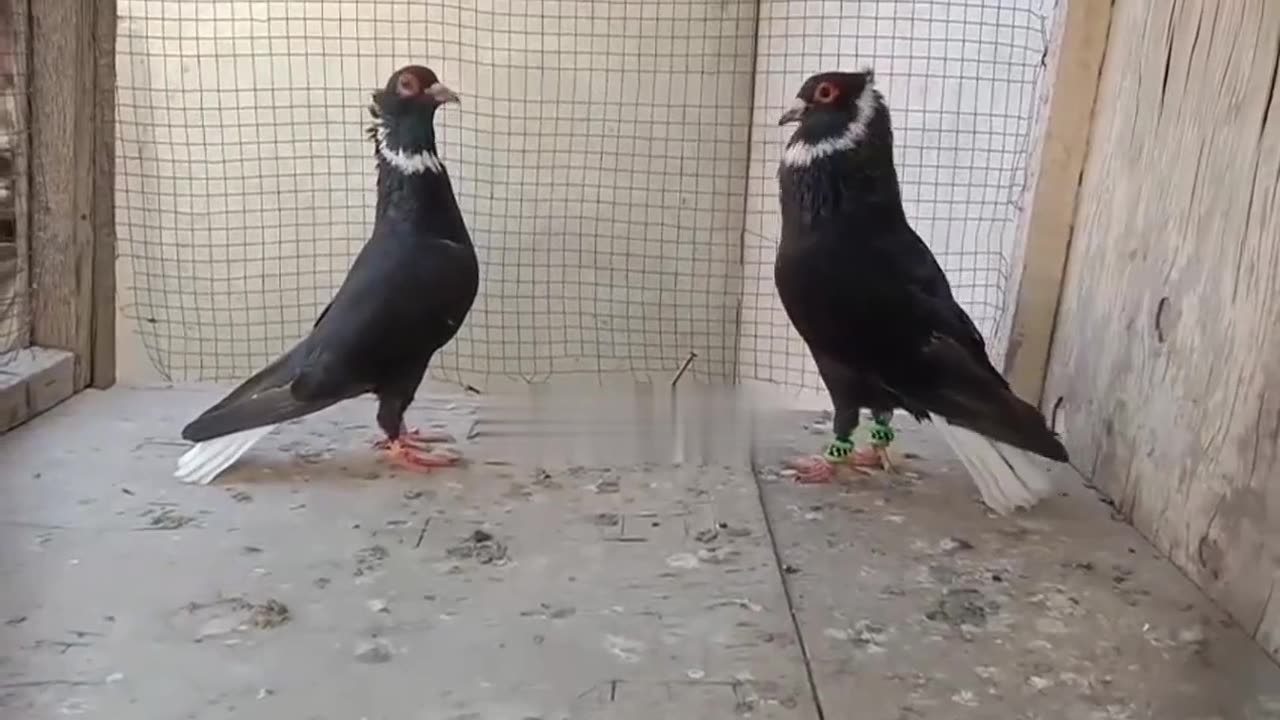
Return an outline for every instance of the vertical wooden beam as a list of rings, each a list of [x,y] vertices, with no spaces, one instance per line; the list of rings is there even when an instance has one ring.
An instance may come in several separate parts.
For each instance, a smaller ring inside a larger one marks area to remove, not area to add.
[[[90,223],[92,179],[91,163],[93,86],[91,14],[92,4],[76,0],[35,0],[31,3],[32,53],[31,97],[32,273],[32,343],[67,350],[76,356],[74,383],[76,391],[88,385],[91,367],[92,325],[92,227]]]
[[[1039,163],[1033,184],[1024,229],[1025,239],[1004,373],[1018,396],[1040,406],[1083,169],[1112,12],[1112,0],[1063,0],[1066,6],[1061,22],[1056,57],[1050,61],[1049,76],[1052,85],[1038,153]]]
[[[18,339],[18,348],[29,344],[31,337],[30,309],[31,305],[31,278],[30,273],[31,251],[30,140],[31,134],[30,99],[31,47],[30,24],[30,0],[14,0],[15,96],[15,113],[14,120],[16,135],[14,139],[12,175],[15,219],[15,235],[18,265],[16,284],[17,293],[15,311],[22,326]]]
[[[104,316],[106,311],[95,311],[95,303],[108,302],[112,283],[106,283],[101,295],[95,288],[102,253],[114,254],[113,247],[97,248],[102,204],[111,202],[111,183],[108,175],[103,187],[104,164],[97,159],[112,140],[99,135],[104,107],[98,86],[100,52],[97,47],[107,18],[111,24],[106,36],[114,38],[114,3],[100,3],[89,0],[35,0],[28,5],[31,16],[31,230],[32,344],[68,350],[76,356],[74,383],[76,391],[94,381],[95,346],[100,356],[113,335],[94,332],[94,318]]]
[[[117,0],[94,0],[95,16],[94,23],[95,81],[93,155],[94,163],[93,186],[93,266],[92,369],[90,381],[93,387],[103,389],[115,384],[116,376],[116,243],[114,182],[115,172],[114,134],[116,73],[115,59],[117,20]]]

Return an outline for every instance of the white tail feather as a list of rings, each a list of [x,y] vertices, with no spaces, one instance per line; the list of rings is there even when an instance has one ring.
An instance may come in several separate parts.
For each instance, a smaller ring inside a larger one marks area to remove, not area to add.
[[[269,425],[226,435],[197,443],[180,458],[174,476],[184,483],[207,485],[237,460],[255,444],[275,429],[276,425]]]
[[[932,420],[972,477],[985,504],[1000,515],[1005,515],[1019,508],[1029,508],[1054,492],[1052,477],[1026,451],[989,439],[968,429],[948,424],[943,417],[931,415]]]

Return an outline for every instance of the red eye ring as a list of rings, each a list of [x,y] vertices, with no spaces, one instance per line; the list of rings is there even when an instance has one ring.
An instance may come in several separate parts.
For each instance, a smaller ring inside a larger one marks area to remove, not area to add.
[[[817,86],[814,93],[814,98],[817,102],[824,103],[829,103],[836,99],[838,94],[838,90],[834,84],[829,82],[823,81]]]

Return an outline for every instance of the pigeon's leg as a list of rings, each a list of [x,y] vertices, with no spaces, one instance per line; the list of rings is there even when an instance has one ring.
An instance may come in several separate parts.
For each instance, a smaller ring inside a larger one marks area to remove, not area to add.
[[[787,464],[798,473],[796,480],[805,484],[830,482],[834,478],[836,467],[849,461],[854,452],[855,447],[851,439],[859,419],[859,407],[850,408],[842,406],[836,410],[833,420],[834,437],[824,450],[821,455],[795,458]]]
[[[895,433],[891,426],[893,411],[889,410],[872,410],[873,421],[870,431],[870,446],[864,450],[857,451],[852,459],[853,463],[862,467],[881,468],[891,473],[896,471],[891,460],[888,448],[895,438]]]
[[[398,464],[416,469],[429,470],[434,468],[455,465],[460,457],[456,452],[445,450],[431,450],[427,443],[416,444],[406,437],[403,416],[412,400],[412,395],[404,396],[380,395],[377,421],[387,438],[376,445],[385,450],[389,458]]]
[[[851,451],[853,447],[851,443],[837,439],[831,443],[823,454],[797,457],[789,460],[786,465],[797,472],[796,481],[805,484],[819,484],[829,482],[834,479],[836,465],[845,459],[837,455],[842,451]]]
[[[820,375],[828,389],[834,406],[833,427],[834,438],[820,455],[795,458],[787,464],[798,473],[797,481],[804,483],[824,483],[833,480],[837,466],[848,464],[857,467],[848,462],[854,450],[852,435],[858,424],[864,390],[856,375],[842,364],[827,356],[815,354],[814,358]]]

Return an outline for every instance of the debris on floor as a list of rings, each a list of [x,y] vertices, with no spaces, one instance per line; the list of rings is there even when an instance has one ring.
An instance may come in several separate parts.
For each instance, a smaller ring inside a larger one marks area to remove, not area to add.
[[[147,528],[157,530],[174,530],[182,528],[195,522],[196,518],[181,513],[171,506],[151,506],[141,512],[140,516],[147,519]]]
[[[485,530],[477,529],[463,540],[447,549],[446,556],[453,559],[462,560],[474,560],[481,565],[501,565],[506,563],[508,559],[508,547]]]
[[[261,629],[269,629],[277,627],[289,621],[290,617],[290,612],[287,606],[275,599],[269,599],[262,603],[248,605],[249,616],[248,621],[249,625]]]
[[[193,639],[198,642],[256,629],[262,630],[273,629],[288,622],[290,618],[289,608],[278,600],[270,598],[260,603],[251,602],[239,597],[221,599],[206,603],[190,602],[184,609],[188,615],[201,621]]]
[[[360,576],[380,570],[390,554],[387,548],[381,545],[373,545],[360,549],[355,555],[356,566],[353,575]]]
[[[360,641],[354,648],[354,657],[361,662],[369,664],[379,664],[389,662],[392,658],[394,653],[391,647],[385,640],[378,639]]]
[[[375,403],[355,401],[279,430],[209,488],[175,484],[170,474],[183,445],[140,440],[165,437],[226,390],[177,387],[84,393],[0,439],[5,475],[0,494],[0,716],[37,720],[69,717],[252,718],[680,718],[955,720],[1262,720],[1280,716],[1280,672],[1238,628],[1083,488],[1012,518],[992,518],[975,499],[971,483],[928,432],[904,426],[896,442],[915,456],[919,480],[850,474],[829,485],[800,486],[779,475],[782,459],[823,442],[802,426],[813,415],[760,410],[754,435],[718,412],[705,458],[677,465],[630,440],[675,426],[658,415],[636,425],[633,399],[580,399],[589,421],[561,415],[551,433],[525,400],[489,395],[446,400],[425,391],[411,412],[420,427],[455,413],[472,465],[423,475],[382,469],[367,449]],[[297,463],[285,446],[323,452]]]

